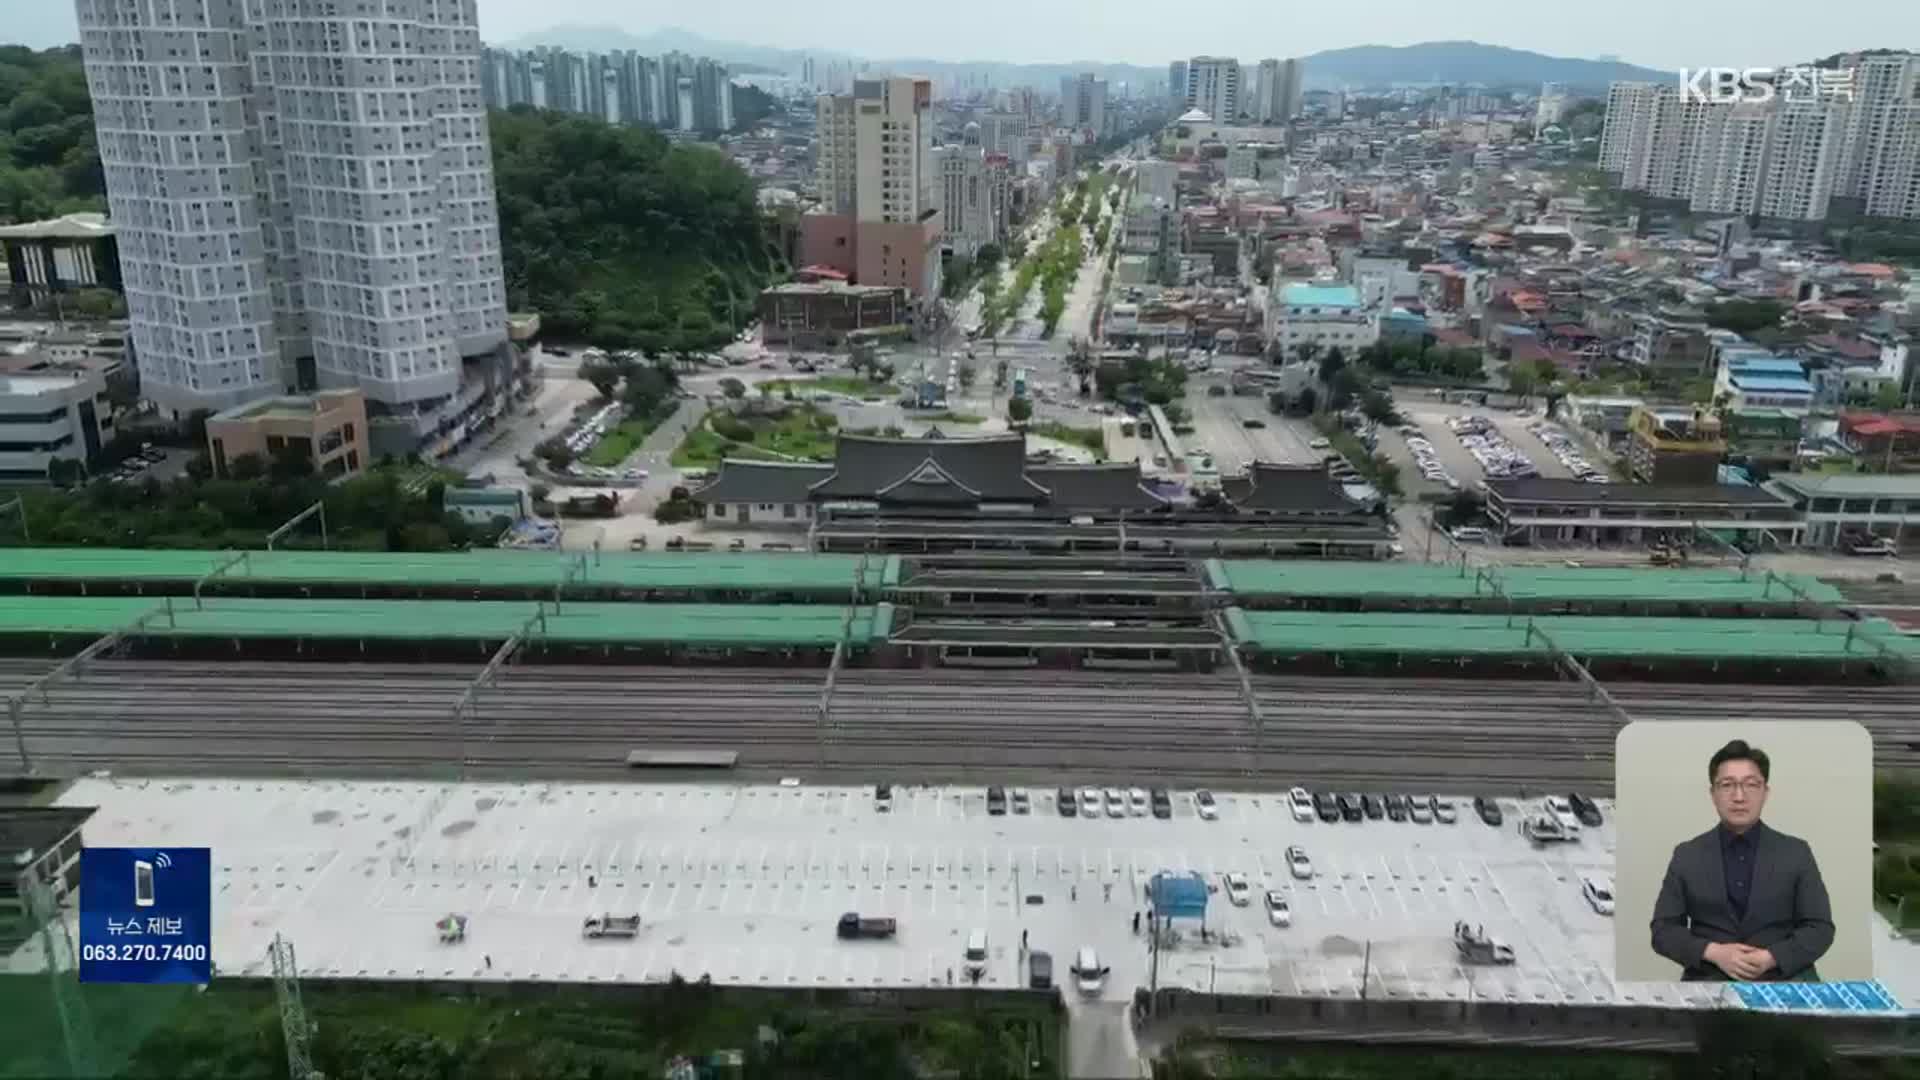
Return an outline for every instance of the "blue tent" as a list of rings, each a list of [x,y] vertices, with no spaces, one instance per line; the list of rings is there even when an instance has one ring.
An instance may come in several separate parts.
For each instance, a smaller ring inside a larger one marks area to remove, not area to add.
[[[1155,915],[1160,918],[1181,918],[1204,919],[1209,896],[1206,882],[1196,873],[1178,874],[1163,872],[1154,875],[1149,884],[1149,893]]]

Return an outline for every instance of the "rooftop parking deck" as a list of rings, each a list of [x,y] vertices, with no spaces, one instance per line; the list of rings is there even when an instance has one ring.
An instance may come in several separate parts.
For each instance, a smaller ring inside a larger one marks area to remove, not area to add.
[[[1560,602],[1643,602],[1792,607],[1804,596],[1819,603],[1844,603],[1840,590],[1819,580],[1792,575],[1744,574],[1736,568],[1664,569],[1505,566],[1477,572],[1454,565],[1395,562],[1362,566],[1306,560],[1278,561],[1215,559],[1204,564],[1209,587],[1244,597],[1389,597],[1454,601],[1472,598],[1506,599],[1525,604]]]
[[[1113,969],[1101,997],[1121,1003],[1147,981],[1148,945],[1130,929],[1147,881],[1158,871],[1247,874],[1254,902],[1235,907],[1221,891],[1209,900],[1206,943],[1189,923],[1161,951],[1160,984],[1231,993],[1358,997],[1365,965],[1369,998],[1708,1007],[1738,1003],[1726,986],[1617,983],[1611,978],[1613,921],[1592,911],[1578,895],[1581,874],[1611,869],[1612,825],[1587,830],[1579,843],[1536,849],[1515,831],[1520,803],[1504,799],[1508,827],[1485,827],[1463,804],[1458,824],[1295,822],[1280,796],[1221,793],[1219,821],[1199,819],[1190,792],[1174,792],[1172,818],[1060,818],[1051,790],[1031,789],[1031,815],[989,816],[983,788],[896,787],[892,811],[878,812],[870,788],[719,785],[441,785],[424,783],[114,780],[78,780],[58,804],[99,807],[83,834],[90,845],[209,845],[214,853],[215,961],[222,973],[266,974],[266,947],[277,932],[296,942],[305,978],[630,982],[709,975],[718,983],[776,987],[942,986],[958,974],[968,932],[986,930],[992,954],[982,984],[1009,989],[1022,980],[1020,942],[1052,953],[1060,967],[1084,944]],[[1920,1001],[1920,949],[1881,928],[1875,935],[1876,973],[1900,1002]],[[1462,918],[1514,946],[1519,958],[1511,968],[1464,968],[1452,958],[1451,931]],[[895,940],[839,942],[833,924],[844,911],[899,919]],[[603,912],[642,916],[636,940],[582,940],[581,918]],[[1271,888],[1291,898],[1292,926],[1269,926],[1259,896]],[[470,917],[464,944],[441,945],[432,924],[450,911]],[[1282,852],[1301,844],[1315,864],[1312,880],[1292,878]]]

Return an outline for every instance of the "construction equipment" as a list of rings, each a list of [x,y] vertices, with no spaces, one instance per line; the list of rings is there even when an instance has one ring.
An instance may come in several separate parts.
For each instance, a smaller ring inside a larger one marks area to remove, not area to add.
[[[608,913],[587,916],[583,921],[582,932],[584,938],[593,939],[607,937],[632,938],[638,935],[641,924],[641,916],[637,914],[618,916]]]
[[[452,944],[464,942],[467,928],[467,916],[459,914],[450,913],[436,921],[435,925],[439,935],[440,942],[444,944]]]
[[[1458,956],[1463,963],[1478,965],[1513,965],[1516,960],[1514,950],[1509,946],[1486,935],[1483,927],[1474,927],[1463,921],[1456,921],[1454,928],[1454,943]]]

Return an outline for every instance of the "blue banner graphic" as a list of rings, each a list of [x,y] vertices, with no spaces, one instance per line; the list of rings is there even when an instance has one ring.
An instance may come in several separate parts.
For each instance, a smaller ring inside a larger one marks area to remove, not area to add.
[[[211,861],[209,848],[115,848],[85,847],[81,855],[80,979],[84,982],[145,983],[208,983],[211,976]]]

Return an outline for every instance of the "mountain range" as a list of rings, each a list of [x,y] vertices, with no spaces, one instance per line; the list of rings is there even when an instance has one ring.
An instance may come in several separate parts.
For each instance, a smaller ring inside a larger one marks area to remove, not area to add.
[[[1453,41],[1396,47],[1368,45],[1324,51],[1304,57],[1304,85],[1321,89],[1376,87],[1410,83],[1478,83],[1490,86],[1536,86],[1544,81],[1597,89],[1617,80],[1671,80],[1674,74],[1616,61],[1559,57],[1468,41]],[[987,75],[993,85],[1048,84],[1070,74],[1090,72],[1109,81],[1156,87],[1164,84],[1168,69],[1094,61],[1030,64],[989,61],[959,62],[910,57],[862,58],[832,51],[777,48],[716,39],[674,27],[637,35],[610,26],[562,25],[503,43],[510,48],[530,48],[543,45],[582,51],[632,50],[648,55],[676,51],[722,60],[741,72],[791,72],[809,55],[819,64],[834,61],[867,62],[871,70],[919,74],[937,78],[963,73]]]

